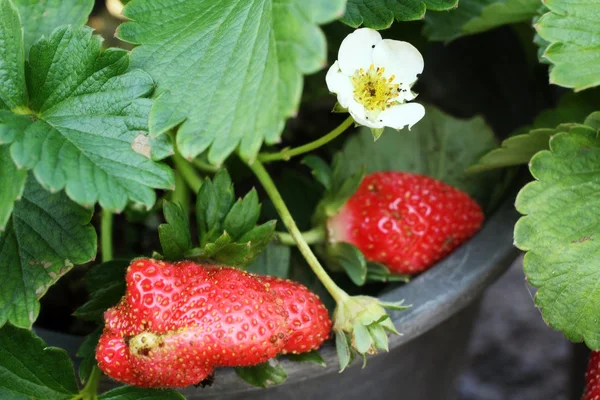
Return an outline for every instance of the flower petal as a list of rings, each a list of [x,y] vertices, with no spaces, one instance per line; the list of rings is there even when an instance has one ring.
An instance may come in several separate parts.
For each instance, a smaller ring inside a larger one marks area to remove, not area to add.
[[[395,82],[402,84],[411,84],[417,80],[417,75],[423,72],[424,62],[422,55],[414,46],[407,42],[392,40],[388,39],[384,39],[377,44],[372,55],[373,62],[376,66],[385,68],[386,76],[396,75]]]
[[[372,56],[373,50],[382,39],[381,35],[375,30],[367,28],[361,28],[348,35],[341,43],[338,54],[338,59],[340,67],[343,73],[350,76],[354,74],[360,68],[368,69],[372,62]]]
[[[326,81],[329,91],[337,94],[338,101],[343,108],[348,108],[348,103],[353,97],[354,88],[350,77],[342,73],[339,68],[339,63],[336,61],[329,69],[326,75]]]
[[[349,103],[348,110],[350,114],[353,118],[357,124],[365,126],[371,128],[381,128],[385,126],[384,123],[376,119],[370,118],[366,115],[366,111],[364,106],[356,101],[352,98]]]
[[[380,114],[379,117],[380,122],[384,125],[398,130],[403,129],[407,124],[409,129],[415,124],[423,118],[425,114],[425,109],[421,104],[415,103],[407,103],[394,106],[387,109]]]

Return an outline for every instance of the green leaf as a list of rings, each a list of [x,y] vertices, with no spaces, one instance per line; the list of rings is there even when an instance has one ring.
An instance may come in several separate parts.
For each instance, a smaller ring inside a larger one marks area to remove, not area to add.
[[[12,0],[19,12],[24,32],[24,40],[26,56],[34,42],[43,36],[49,37],[54,29],[62,25],[70,25],[74,27],[79,27],[85,24],[92,9],[94,4],[94,0],[47,0],[43,1],[35,0]]]
[[[180,205],[166,200],[163,204],[163,211],[167,223],[159,225],[158,230],[160,240],[164,255],[167,260],[179,260],[183,258],[186,251],[192,248],[192,241],[190,231],[188,216]]]
[[[208,179],[204,180],[197,197],[196,208],[196,213],[198,229],[200,237],[200,244],[203,246],[210,241],[217,239],[223,233],[223,221],[225,217],[229,212],[234,202],[234,194],[233,187],[230,176],[226,170],[221,170],[214,176],[213,180]]]
[[[327,189],[331,188],[332,175],[332,171],[328,164],[321,158],[317,156],[313,155],[307,155],[302,161],[302,163],[308,166],[311,170],[312,174],[318,182],[319,182]]]
[[[266,388],[270,385],[277,385],[283,383],[287,377],[286,371],[278,364],[273,365],[270,361],[255,366],[245,367],[239,367],[235,368],[236,374],[246,382],[254,386]]]
[[[8,146],[4,146],[0,145],[0,182],[2,182],[2,190],[0,190],[0,231],[3,231],[13,210],[14,202],[20,198],[23,192],[27,175],[27,171],[17,169],[10,156]]]
[[[426,14],[424,33],[430,40],[445,41],[450,41],[462,36],[473,34],[489,30],[502,25],[525,21],[529,21],[535,14],[541,3],[537,0],[460,0],[459,6],[455,9],[448,12]]]
[[[147,118],[152,102],[142,98],[153,90],[153,82],[146,73],[136,70],[125,73],[128,68],[128,55],[126,51],[115,49],[102,50],[101,37],[92,35],[92,29],[85,27],[77,29],[65,27],[55,30],[48,39],[43,38],[34,44],[30,53],[28,84],[30,97],[29,108],[35,122],[14,136],[11,154],[17,166],[32,169],[37,180],[46,188],[52,191],[66,189],[67,195],[79,204],[90,207],[97,201],[104,208],[120,212],[130,200],[150,206],[155,202],[154,188],[171,188],[174,184],[173,172],[165,165],[157,164],[144,155],[136,153],[132,148],[137,137],[146,130]],[[78,68],[64,68],[75,64]]]
[[[94,266],[85,276],[85,283],[87,291],[91,294],[93,294],[98,291],[112,285],[125,281],[126,271],[130,263],[128,260],[113,260]]]
[[[560,127],[556,129],[548,129],[546,128],[533,130],[526,134],[512,136],[502,142],[501,147],[493,150],[486,154],[475,164],[467,169],[468,172],[480,172],[498,168],[526,164],[530,161],[531,157],[539,151],[549,148],[549,141],[552,136],[558,132],[568,130],[568,128],[562,129]]]
[[[77,308],[74,314],[77,317],[84,320],[102,322],[104,313],[107,309],[116,305],[121,299],[125,293],[126,289],[125,280],[100,289],[93,293],[89,301]]]
[[[350,364],[353,357],[350,344],[349,343],[349,339],[343,331],[340,330],[335,332],[335,337],[336,349],[339,362],[340,366],[340,373]]]
[[[581,92],[568,92],[561,97],[557,106],[543,111],[536,117],[532,128],[554,128],[559,125],[565,123],[583,123],[587,116],[593,112],[600,109],[600,88],[598,89],[592,89]]]
[[[298,354],[286,354],[287,358],[295,362],[308,362],[316,364],[326,368],[326,364],[320,353],[316,350],[312,351]]]
[[[361,286],[365,284],[367,275],[367,264],[364,256],[360,250],[352,244],[343,242],[339,242],[327,246],[328,258],[333,263],[343,268],[355,285]]]
[[[283,278],[289,278],[290,258],[291,247],[275,243],[269,243],[264,252],[259,255],[253,263],[248,266],[247,271],[250,272],[262,275],[275,276]]]
[[[225,218],[224,223],[225,231],[229,233],[232,237],[235,240],[241,237],[241,235],[253,228],[256,224],[260,215],[260,207],[256,190],[252,189],[243,199],[239,199],[233,206]]]
[[[374,262],[367,262],[367,270],[366,281],[385,282],[409,282],[411,276],[404,274],[396,274],[391,272],[388,268],[381,264]]]
[[[592,113],[585,119],[584,124],[591,127],[597,131],[600,129],[600,111],[596,111]]]
[[[124,14],[133,21],[120,26],[118,35],[123,40],[140,45],[132,51],[132,64],[149,72],[158,84],[156,93],[157,99],[150,116],[150,131],[152,135],[158,135],[178,126],[177,146],[185,157],[193,158],[207,149],[210,163],[221,164],[236,148],[244,159],[254,159],[264,141],[271,144],[278,142],[286,119],[296,114],[299,105],[304,74],[316,72],[326,65],[326,40],[317,25],[336,19],[344,9],[345,0],[293,0],[283,3],[279,0],[186,0],[168,4],[160,0],[131,2],[125,9]]]
[[[427,9],[436,11],[452,9],[458,7],[458,0],[348,0],[346,11],[341,21],[348,25],[356,28],[362,25],[374,29],[385,29],[390,27],[395,19],[399,21],[410,21],[423,19]]]
[[[174,390],[154,389],[146,389],[130,386],[122,386],[104,393],[98,396],[98,400],[185,400],[185,397],[181,394]]]
[[[85,337],[77,352],[77,357],[83,358],[82,359],[79,365],[78,372],[81,382],[85,385],[94,367],[98,365],[95,357],[96,349],[99,339],[103,331],[103,326],[99,327],[93,332]]]
[[[27,104],[27,89],[25,81],[24,49],[23,36],[20,19],[18,12],[10,0],[0,0],[0,43],[3,43],[0,47],[0,109],[11,109],[15,111],[22,112]]]
[[[600,64],[598,60],[600,56],[600,26],[596,23],[600,15],[600,4],[593,2],[580,2],[573,0],[548,0],[543,2],[550,11],[542,16],[535,26],[537,32],[542,39],[550,43],[543,54],[543,57],[550,61],[553,65],[550,71],[550,82],[565,87],[581,90],[600,85]]]
[[[516,208],[523,216],[515,226],[515,243],[518,248],[527,252],[524,259],[524,268],[529,284],[539,288],[535,297],[536,305],[540,308],[544,319],[551,327],[561,330],[568,339],[578,342],[583,340],[592,349],[600,349],[600,322],[597,311],[600,306],[600,272],[597,261],[600,256],[600,248],[597,235],[599,227],[597,215],[600,204],[597,194],[600,190],[600,174],[597,169],[600,164],[600,139],[594,129],[583,126],[568,133],[559,133],[550,140],[550,149],[536,154],[531,161],[530,170],[536,180],[526,185],[520,192],[516,201]]]
[[[389,351],[388,341],[386,332],[384,328],[379,324],[375,323],[367,327],[370,336],[372,340],[375,347],[380,350]]]
[[[13,214],[5,230],[0,236],[0,326],[9,321],[19,327],[30,328],[39,313],[39,299],[43,296],[49,287],[76,264],[82,264],[94,258],[96,254],[96,235],[93,228],[89,223],[92,215],[90,210],[86,210],[70,201],[63,193],[51,194],[42,188],[33,178],[29,177],[25,186],[23,197],[15,203]]]
[[[29,330],[17,328],[7,324],[0,331],[0,398],[5,399],[67,400],[73,398],[78,392],[77,382],[69,356],[65,350],[46,346],[44,342]]]
[[[360,354],[364,354],[368,352],[371,348],[373,344],[373,340],[370,335],[368,329],[359,321],[353,325],[353,332],[354,346]],[[377,323],[374,324],[377,325]]]
[[[411,131],[401,132],[387,132],[375,144],[368,129],[363,129],[361,133],[348,139],[341,152],[340,169],[339,173],[342,181],[365,166],[368,173],[379,171],[404,171],[426,175],[442,181],[468,193],[482,205],[487,205],[493,188],[498,183],[497,175],[489,174],[465,175],[464,170],[478,160],[481,155],[497,146],[493,133],[481,117],[464,120],[452,117],[433,107],[427,107],[426,115]]]

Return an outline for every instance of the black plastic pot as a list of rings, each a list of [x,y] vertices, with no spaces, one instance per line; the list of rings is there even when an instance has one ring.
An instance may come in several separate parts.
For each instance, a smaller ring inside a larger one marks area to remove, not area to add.
[[[454,398],[454,382],[466,360],[466,347],[477,313],[479,297],[486,287],[505,271],[518,254],[513,245],[513,228],[518,216],[511,200],[503,204],[487,221],[481,231],[472,239],[434,267],[403,286],[392,286],[379,297],[387,302],[403,299],[413,307],[405,311],[391,313],[391,317],[402,336],[390,337],[390,352],[369,357],[367,367],[363,370],[358,361],[341,374],[338,373],[338,361],[333,343],[326,343],[320,351],[328,366],[322,367],[308,363],[294,363],[285,359],[281,360],[288,373],[287,382],[266,390],[250,386],[237,377],[232,369],[217,369],[214,385],[206,388],[186,388],[181,392],[189,399],[225,398],[262,399],[361,399],[379,397],[393,397],[405,400],[450,400]],[[64,348],[73,355],[82,339],[38,329],[37,333],[50,345]],[[101,390],[107,390],[117,385],[106,377],[101,384]]]

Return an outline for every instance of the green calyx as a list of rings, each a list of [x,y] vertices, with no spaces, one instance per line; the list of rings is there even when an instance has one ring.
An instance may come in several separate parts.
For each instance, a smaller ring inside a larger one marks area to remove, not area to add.
[[[379,350],[389,351],[387,333],[399,334],[385,309],[403,310],[409,307],[403,305],[403,301],[391,303],[383,302],[376,298],[368,296],[352,296],[339,303],[334,312],[334,324],[333,329],[336,334],[336,346],[340,363],[340,372],[344,370],[353,360],[356,354],[363,356],[363,366],[366,365],[366,354],[376,354]]]

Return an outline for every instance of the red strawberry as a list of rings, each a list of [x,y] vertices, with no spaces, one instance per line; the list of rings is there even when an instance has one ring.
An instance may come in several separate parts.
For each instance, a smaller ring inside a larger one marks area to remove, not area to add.
[[[315,350],[329,337],[331,329],[332,323],[327,310],[317,295],[311,292],[304,286],[298,283],[275,277],[259,277],[263,282],[269,285],[278,295],[283,301],[283,305],[288,313],[288,325],[292,331],[284,348],[282,353],[291,353],[295,354]]]
[[[201,382],[217,366],[239,366],[259,364],[275,356],[283,350],[290,330],[287,326],[287,314],[275,292],[251,274],[225,267],[200,265],[189,262],[171,264],[151,259],[135,260],[129,267],[126,278],[128,292],[119,305],[107,311],[105,315],[106,325],[98,346],[96,355],[100,368],[113,378],[125,383],[146,387],[182,387]]]
[[[585,376],[586,386],[582,399],[583,400],[600,400],[600,352],[595,351],[591,353],[588,365],[588,368]]]
[[[423,271],[445,256],[475,233],[482,226],[483,214],[478,204],[465,193],[444,183],[429,177],[402,172],[376,172],[365,177],[356,193],[350,198],[337,215],[330,218],[327,223],[331,242],[348,242],[358,247],[364,254],[367,259],[382,263],[395,273],[412,274]]]

